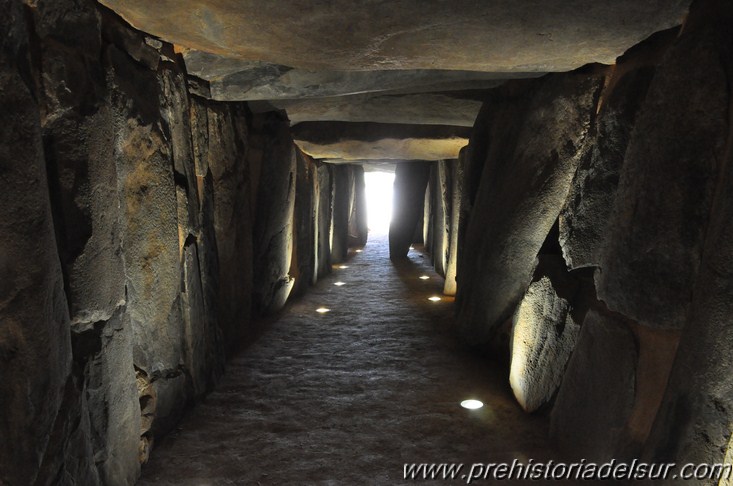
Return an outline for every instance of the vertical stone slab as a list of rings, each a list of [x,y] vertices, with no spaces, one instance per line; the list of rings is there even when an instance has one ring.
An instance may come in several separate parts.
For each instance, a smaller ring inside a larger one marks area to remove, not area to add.
[[[580,327],[570,315],[570,302],[558,296],[549,278],[544,277],[531,284],[514,316],[511,334],[511,360],[509,380],[515,397],[525,411],[532,412],[549,403],[559,388],[568,362],[578,338]]]
[[[114,46],[108,46],[105,57],[110,71],[112,104],[115,115],[115,152],[122,219],[123,242],[127,292],[127,306],[133,331],[133,354],[135,366],[143,370],[153,383],[159,398],[155,412],[154,430],[159,433],[171,427],[179,417],[186,400],[186,380],[182,368],[184,349],[184,332],[180,304],[181,268],[177,202],[171,146],[162,128],[161,97],[157,75],[147,67],[139,64]]]
[[[433,214],[432,219],[433,223],[432,246],[431,252],[434,266],[438,274],[445,278],[448,253],[449,249],[449,241],[451,190],[451,183],[450,174],[452,161],[441,160],[436,162],[435,167],[435,177],[434,190],[432,194],[432,208]]]
[[[318,251],[318,277],[322,277],[329,274],[331,270],[331,249],[333,190],[332,178],[333,166],[326,164],[320,164],[317,169],[318,189]]]
[[[0,232],[0,326],[0,407],[4,416],[0,423],[0,482],[8,484],[29,484],[37,479],[47,451],[53,444],[50,439],[55,422],[62,423],[68,412],[61,407],[71,368],[71,350],[69,318],[50,205],[38,108],[34,94],[29,87],[31,67],[27,57],[28,47],[25,18],[20,2],[4,2],[0,27],[4,33],[0,46]],[[63,460],[59,457],[50,457],[56,471]]]
[[[78,369],[84,371],[73,386],[67,386],[70,401],[76,393],[84,396],[76,402],[84,408],[74,412],[87,415],[76,420],[89,424],[88,444],[77,444],[78,447],[93,447],[95,464],[101,481],[133,483],[139,474],[140,466],[138,459],[140,416],[134,373],[130,322],[126,314],[125,277],[122,253],[122,236],[117,185],[118,176],[114,156],[114,121],[103,65],[99,61],[101,49],[101,22],[94,4],[74,1],[44,2],[36,3],[33,11],[35,24],[40,35],[42,92],[43,134],[57,237],[70,309],[72,346]],[[73,434],[67,431],[68,436],[59,440],[71,440]],[[60,448],[59,454],[70,454]]]
[[[600,266],[604,242],[615,231],[609,222],[614,206],[620,175],[634,127],[657,67],[679,30],[672,29],[654,35],[640,44],[630,49],[618,59],[600,101],[600,109],[592,139],[592,147],[581,161],[573,182],[571,191],[559,218],[560,242],[569,269]]]
[[[353,201],[352,208],[349,219],[349,246],[365,246],[368,238],[367,210],[366,191],[364,172],[364,167],[357,165],[351,165],[353,176]]]
[[[538,80],[535,89],[524,95],[527,99],[517,102],[512,96],[499,101],[495,111],[485,112],[493,118],[485,135],[489,140],[485,165],[466,235],[466,243],[461,270],[463,284],[459,306],[459,329],[465,341],[473,345],[482,346],[491,342],[499,326],[510,317],[532,278],[536,256],[565,203],[575,171],[584,152],[589,130],[596,110],[597,97],[602,86],[604,69],[591,66],[574,72],[550,75]]]
[[[254,245],[253,240],[254,230],[250,170],[251,160],[247,145],[250,140],[246,117],[239,107],[224,103],[208,102],[206,106],[207,114],[207,146],[205,163],[211,174],[213,219],[218,259],[218,295],[217,302],[219,321],[225,340],[232,347],[247,333],[253,306],[252,298],[254,277]]]
[[[681,329],[685,324],[690,308],[691,290],[696,282],[704,240],[725,148],[725,142],[730,122],[728,96],[730,79],[726,61],[720,60],[729,53],[727,41],[722,40],[724,28],[690,30],[688,24],[657,70],[637,119],[626,153],[614,209],[609,222],[612,232],[606,239],[601,261],[601,272],[596,276],[598,295],[613,310],[623,314],[645,326],[662,329]]]
[[[290,275],[295,279],[292,295],[301,295],[306,292],[312,281],[316,263],[315,234],[315,202],[317,195],[314,190],[315,165],[309,157],[296,148],[296,161],[297,167],[294,218],[294,235],[293,258],[291,264]]]
[[[571,357],[551,413],[550,435],[564,451],[578,458],[584,458],[590,461],[604,461],[612,458],[620,441],[634,402],[637,354],[634,336],[625,324],[612,317],[591,310],[583,322],[577,344]]]
[[[464,198],[464,187],[465,171],[466,151],[465,147],[461,151],[458,158],[451,166],[451,197],[449,225],[449,237],[445,281],[443,293],[450,296],[456,295],[458,286],[457,277],[457,273],[459,254],[460,234],[460,230],[462,210],[462,202]]]
[[[261,168],[255,213],[254,240],[254,309],[259,315],[274,312],[283,307],[293,287],[293,279],[289,274],[293,248],[293,221],[296,185],[296,149],[290,136],[288,120],[281,114],[273,112],[253,116],[252,126],[253,134],[253,142],[261,156]]]
[[[710,150],[722,142],[725,146],[715,189],[712,198],[712,212],[706,231],[704,249],[687,321],[683,331],[666,393],[644,455],[644,459],[716,464],[730,459],[733,430],[733,385],[731,381],[731,357],[733,301],[733,176],[733,123],[728,122],[727,131],[724,135],[717,130],[724,121],[720,119],[708,120],[707,116],[720,115],[717,110],[703,118],[714,124],[702,122],[699,128],[717,128],[707,136],[724,136],[723,140],[703,139]],[[713,91],[697,94],[711,101],[722,98],[726,108],[729,118],[733,108],[733,94],[730,83],[723,85],[719,77],[723,71],[729,81],[733,76],[733,36],[730,26],[733,21],[733,9],[729,2],[712,0],[697,3],[691,12],[683,34],[671,53],[682,58],[677,66],[681,69],[697,57],[710,72]],[[679,76],[697,76],[692,73],[679,72]],[[700,152],[709,156],[713,152]],[[697,484],[710,484],[700,480]]]
[[[335,264],[345,260],[348,252],[349,238],[349,220],[353,197],[353,177],[350,166],[346,165],[335,165],[332,172],[334,185],[333,200],[332,227],[333,225],[331,244],[331,262]]]
[[[392,218],[389,230],[389,237],[390,257],[393,261],[406,258],[420,219],[423,215],[423,203],[430,173],[430,163],[421,161],[407,161],[396,164],[393,198]]]

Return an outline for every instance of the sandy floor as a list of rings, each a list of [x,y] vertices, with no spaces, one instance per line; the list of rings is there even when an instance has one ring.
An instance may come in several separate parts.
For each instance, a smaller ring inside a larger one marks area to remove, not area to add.
[[[409,262],[395,267],[390,263],[385,238],[373,238],[361,253],[353,253],[346,269],[336,268],[303,298],[292,304],[261,338],[228,364],[226,376],[206,401],[192,410],[174,433],[158,443],[139,485],[402,484],[404,463],[465,463],[464,475],[473,463],[549,458],[546,417],[526,416],[511,398],[506,379],[493,363],[473,354],[458,343],[451,328],[453,304],[449,298],[433,304],[427,297],[441,295],[442,279],[431,270],[428,257],[411,250]],[[462,409],[458,404],[467,397],[483,400],[485,407],[475,412]],[[316,313],[319,306],[331,309],[327,314]],[[419,280],[419,275],[430,275],[430,280]]]

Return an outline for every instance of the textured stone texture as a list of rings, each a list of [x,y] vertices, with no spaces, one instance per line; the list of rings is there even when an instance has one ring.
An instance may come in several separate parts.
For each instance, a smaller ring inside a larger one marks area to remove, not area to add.
[[[436,93],[393,95],[358,95],[311,99],[287,100],[272,102],[277,107],[286,110],[293,124],[310,121],[372,122],[394,124],[418,124],[472,127],[481,106],[481,101],[461,97],[461,91],[454,95],[450,93]]]
[[[405,258],[408,253],[419,222],[423,216],[423,203],[430,173],[430,164],[422,161],[411,161],[398,164],[395,169],[395,180],[394,184],[392,217],[389,230],[389,239],[390,259],[395,260]]]
[[[293,259],[291,263],[290,275],[294,278],[293,296],[303,295],[316,279],[317,230],[316,225],[317,218],[316,213],[317,209],[316,202],[319,197],[316,184],[317,169],[313,160],[298,150],[296,154],[296,188],[294,214],[295,222],[293,230],[294,234]]]
[[[482,114],[491,118],[483,127],[488,143],[485,150],[477,147],[472,157],[486,154],[480,183],[466,232],[465,257],[459,270],[462,282],[459,315],[460,332],[469,344],[484,345],[490,342],[497,328],[510,317],[531,280],[537,254],[564,204],[580,159],[584,152],[588,134],[596,109],[596,99],[602,84],[603,71],[592,66],[575,72],[548,76],[539,80],[536,86],[518,99],[512,96],[500,98]]]
[[[731,386],[731,365],[730,344],[733,338],[730,322],[733,287],[733,239],[730,222],[733,215],[733,198],[731,192],[733,181],[733,132],[728,124],[728,131],[723,135],[726,148],[720,166],[715,200],[706,232],[699,273],[696,280],[688,318],[680,340],[679,350],[669,381],[667,392],[645,452],[645,457],[656,460],[675,458],[687,461],[717,463],[731,460],[731,418],[733,411],[733,390]],[[673,49],[686,59],[694,52],[704,52],[712,66],[706,66],[713,72],[724,71],[728,80],[733,73],[731,59],[733,44],[730,25],[733,20],[733,10],[728,2],[711,0],[701,3],[692,11],[684,33]],[[733,93],[729,84],[715,84],[716,91],[711,94],[713,98],[722,98],[728,108],[733,102]],[[698,484],[711,484],[701,480]]]
[[[352,171],[354,180],[352,201],[349,219],[349,247],[365,246],[368,238],[368,228],[366,190],[364,171],[364,167],[357,165],[350,165]]]
[[[54,449],[70,442],[68,437],[58,437],[52,434],[57,427],[62,427],[70,414],[62,405],[71,381],[71,356],[70,327],[62,274],[56,247],[44,161],[39,112],[33,92],[20,73],[29,73],[28,43],[22,11],[18,2],[3,2],[4,12],[0,24],[6,34],[0,42],[0,157],[0,235],[0,271],[3,276],[0,289],[0,408],[3,417],[0,426],[0,483],[21,484],[37,481],[49,482],[48,475],[62,471],[64,455],[53,455]],[[93,479],[94,474],[92,458],[80,449],[78,459],[86,479]],[[77,427],[80,433],[88,432],[88,422]]]
[[[301,149],[314,158],[351,160],[368,159],[417,160],[437,160],[457,158],[459,151],[467,143],[470,129],[462,127],[427,125],[331,122],[304,122],[293,127],[293,137]]]
[[[458,286],[457,281],[457,274],[460,234],[460,229],[462,209],[462,203],[464,196],[464,182],[465,176],[466,150],[462,149],[457,160],[450,165],[451,173],[450,177],[451,183],[451,198],[449,224],[449,233],[448,250],[445,274],[445,281],[443,293],[450,296],[456,295]]]
[[[589,62],[611,62],[627,48],[654,32],[678,24],[685,12],[689,1],[616,2],[612,5],[572,1],[550,8],[542,1],[477,3],[472,1],[426,3],[412,0],[385,7],[370,2],[357,4],[344,0],[333,2],[318,1],[292,7],[261,0],[244,5],[234,0],[199,2],[162,1],[150,4],[141,0],[103,0],[104,4],[114,9],[135,27],[186,47],[251,61],[263,61],[312,70],[440,69],[497,72],[569,70]]]
[[[675,44],[657,70],[639,114],[626,154],[613,213],[609,221],[610,234],[601,259],[602,272],[597,275],[598,296],[611,308],[646,326],[664,329],[682,329],[690,309],[691,290],[696,280],[710,211],[719,182],[718,175],[724,155],[725,142],[729,126],[729,74],[721,55],[720,34],[714,32],[685,33]]]
[[[509,381],[516,398],[525,411],[532,412],[550,402],[560,385],[568,361],[577,341],[580,330],[580,326],[573,319],[570,313],[570,302],[558,296],[549,278],[544,277],[530,285],[514,315],[511,339],[511,361]]]
[[[319,192],[318,207],[318,228],[317,239],[318,243],[317,264],[317,277],[322,277],[328,275],[331,270],[331,236],[333,229],[333,220],[332,216],[333,210],[333,167],[326,164],[320,164],[317,169],[317,176]]]
[[[677,28],[655,35],[631,49],[617,61],[600,101],[600,109],[592,137],[592,147],[580,163],[566,205],[560,215],[560,241],[568,267],[572,269],[592,266],[600,267],[603,245],[614,229],[608,225],[613,209],[621,171],[637,115],[644,101],[658,64],[677,33]]]
[[[351,213],[350,209],[352,201],[354,180],[352,171],[348,165],[341,165],[333,168],[333,200],[332,225],[331,248],[331,263],[339,263],[345,260],[347,256],[349,241],[349,220]]]
[[[633,334],[623,322],[592,310],[587,315],[582,325],[577,344],[569,362],[552,411],[550,434],[562,449],[575,456],[584,458],[590,461],[600,461],[610,459],[614,454],[634,401],[637,352]]]
[[[257,164],[260,171],[254,228],[254,267],[253,306],[256,314],[264,314],[280,310],[285,303],[294,285],[293,277],[289,274],[291,264],[293,247],[293,219],[296,190],[296,149],[293,145],[289,132],[288,122],[279,113],[274,112],[253,117],[251,143],[253,147],[250,153],[252,158],[258,158],[260,162],[250,162]]]

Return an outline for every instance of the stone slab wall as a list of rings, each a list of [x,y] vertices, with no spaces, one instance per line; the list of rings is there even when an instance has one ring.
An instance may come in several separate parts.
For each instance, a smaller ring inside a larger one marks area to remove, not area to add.
[[[185,408],[209,392],[223,372],[226,355],[255,333],[257,316],[282,309],[296,281],[299,294],[330,269],[332,214],[345,214],[343,252],[347,250],[349,221],[364,219],[363,205],[357,197],[358,183],[339,188],[343,201],[334,198],[332,168],[320,166],[294,146],[287,118],[281,113],[252,114],[246,104],[215,102],[191,94],[184,64],[171,45],[136,31],[92,0],[3,0],[0,76],[0,213],[0,377],[0,484],[134,484],[156,438],[174,428]],[[358,180],[360,167],[345,166],[341,170],[349,180]]]

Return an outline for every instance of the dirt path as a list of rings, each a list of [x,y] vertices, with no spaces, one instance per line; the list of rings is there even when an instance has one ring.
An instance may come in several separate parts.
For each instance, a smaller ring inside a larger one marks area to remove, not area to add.
[[[441,295],[442,279],[431,270],[427,256],[411,250],[410,262],[394,267],[389,260],[386,238],[373,238],[361,253],[354,254],[344,269],[337,268],[301,299],[293,304],[257,342],[228,363],[227,373],[213,394],[188,414],[178,430],[157,444],[139,485],[401,484],[404,463],[465,463],[465,474],[473,463],[548,458],[547,418],[525,415],[511,398],[504,372],[492,371],[492,363],[470,353],[458,343],[451,328],[453,302],[448,299],[433,303],[427,297]],[[480,411],[467,411],[458,405],[465,398],[478,398],[486,404]],[[331,309],[327,314],[316,313],[319,306]],[[428,281],[417,278],[428,274]]]

